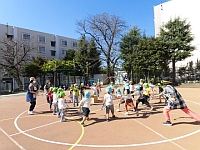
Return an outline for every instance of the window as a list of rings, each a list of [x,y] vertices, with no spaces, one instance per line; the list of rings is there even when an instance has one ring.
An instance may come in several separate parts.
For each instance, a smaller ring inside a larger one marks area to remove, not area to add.
[[[67,46],[67,41],[63,40],[61,40],[61,45],[63,46]]]
[[[26,55],[25,58],[25,60],[30,61],[31,59],[31,55]]]
[[[46,49],[45,51],[45,46],[39,46],[38,51],[44,53],[45,53]]]
[[[26,33],[22,33],[22,39],[25,40],[30,40],[31,35]]]
[[[38,42],[40,42],[45,43],[46,41],[45,36],[43,36],[39,35],[38,38]]]
[[[51,46],[54,47],[56,46],[56,42],[55,41],[51,41]]]
[[[52,50],[51,51],[51,56],[55,56],[56,55],[56,51]]]
[[[25,54],[27,51],[30,51],[30,47],[29,44],[22,44],[22,47]]]
[[[62,55],[66,55],[67,50],[65,49],[61,49],[61,53]]]
[[[72,42],[72,47],[77,47],[77,42]]]

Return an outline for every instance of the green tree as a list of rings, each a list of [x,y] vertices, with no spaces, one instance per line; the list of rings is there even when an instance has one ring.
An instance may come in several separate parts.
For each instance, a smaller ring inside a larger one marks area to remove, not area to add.
[[[101,64],[100,59],[100,54],[97,50],[96,45],[94,41],[95,40],[90,40],[90,42],[89,43],[85,36],[84,34],[81,39],[79,41],[78,45],[78,49],[76,53],[75,54],[75,64],[77,68],[81,68],[84,76],[85,82],[88,83],[89,74],[99,73],[99,68]]]
[[[42,69],[42,67],[46,62],[47,64],[47,59],[40,57],[32,57],[32,61],[24,66],[23,65],[22,74],[25,77],[29,77],[33,76],[36,77],[40,77],[40,79],[41,79],[43,75],[43,81],[42,85],[46,84],[44,83],[45,79],[45,73]],[[41,84],[41,81],[40,82]]]
[[[66,51],[66,55],[63,60],[69,61],[70,59],[72,61],[73,60],[75,56],[76,50],[72,49],[69,49]]]
[[[191,52],[196,48],[190,44],[193,40],[193,37],[191,31],[191,27],[190,23],[187,23],[186,19],[183,19],[183,20],[179,17],[178,17],[172,20],[171,18],[170,21],[163,26],[160,30],[159,38],[164,42],[167,47],[168,51],[168,54],[171,59],[172,64],[173,80],[173,84],[175,84],[176,74],[175,64],[177,61],[181,61],[191,56]]]
[[[54,59],[49,61],[43,65],[42,70],[48,72],[46,71],[50,71],[53,72],[54,80],[54,86],[57,86],[57,75],[58,69],[63,69],[63,72],[65,68],[66,70],[68,69],[72,70],[74,66],[73,61],[64,61],[56,59]]]

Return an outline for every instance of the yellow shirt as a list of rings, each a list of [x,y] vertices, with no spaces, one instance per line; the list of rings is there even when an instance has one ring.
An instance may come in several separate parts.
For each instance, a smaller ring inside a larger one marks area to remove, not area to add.
[[[73,92],[74,97],[75,96],[79,96],[79,89],[77,88],[72,88]]]
[[[151,88],[146,88],[145,90],[144,88],[143,94],[147,96],[151,96],[150,95],[152,92]]]

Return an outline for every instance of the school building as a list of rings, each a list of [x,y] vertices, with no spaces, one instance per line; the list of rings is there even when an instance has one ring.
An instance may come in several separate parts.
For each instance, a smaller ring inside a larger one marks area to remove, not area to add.
[[[66,51],[69,49],[77,49],[78,40],[76,39],[61,36],[32,30],[8,25],[0,24],[0,40],[7,39],[11,39],[11,40],[20,42],[21,41],[26,41],[26,45],[22,45],[25,46],[30,46],[32,42],[35,46],[36,50],[29,52],[27,56],[26,57],[28,61],[32,56],[36,57],[38,56],[49,59],[50,60],[54,59],[54,58],[62,60],[66,55]],[[3,69],[0,69],[0,91],[7,90],[12,90],[18,88],[18,86],[15,81],[15,79],[11,76],[5,76],[3,75],[7,72]],[[23,78],[22,76],[22,79],[23,85],[28,82],[29,82],[29,78]],[[4,58],[2,56],[0,59],[1,64],[2,63],[6,63]],[[67,76],[63,76],[62,75],[61,80],[67,80],[66,77]],[[48,79],[52,78],[51,74],[50,74],[45,78]]]

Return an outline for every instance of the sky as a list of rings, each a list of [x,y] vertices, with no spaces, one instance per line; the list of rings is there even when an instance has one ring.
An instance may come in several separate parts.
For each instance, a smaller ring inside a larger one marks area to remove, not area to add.
[[[76,32],[77,27],[75,22],[86,19],[90,15],[102,14],[102,13],[106,12],[110,15],[115,15],[121,17],[126,23],[128,27],[138,26],[138,28],[146,32],[146,36],[154,36],[154,16],[153,7],[169,0],[0,0],[0,24],[8,24],[8,25],[47,33],[78,39],[81,35]]]

